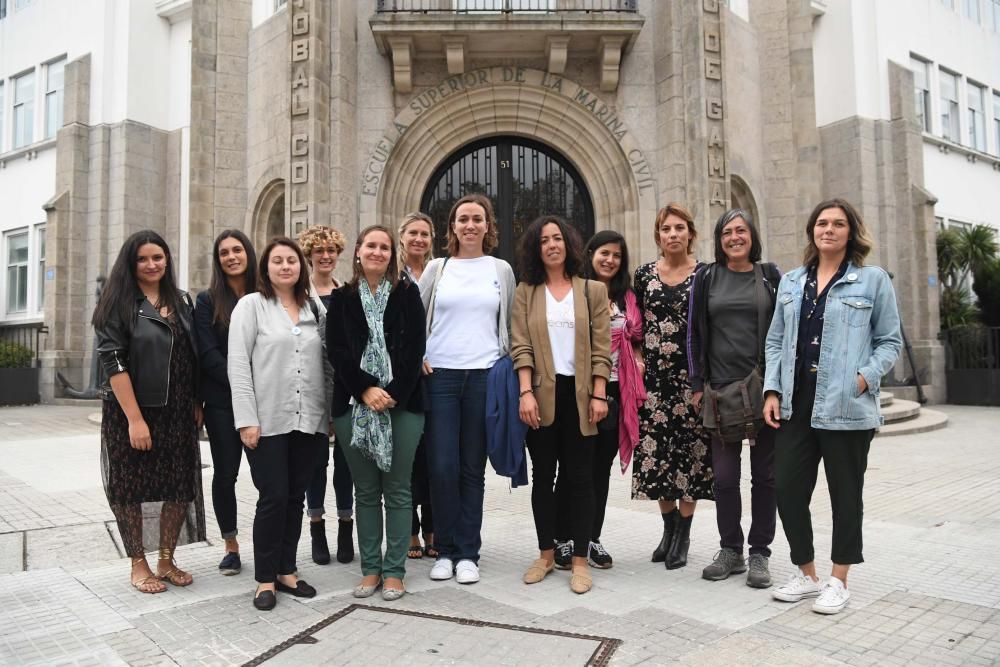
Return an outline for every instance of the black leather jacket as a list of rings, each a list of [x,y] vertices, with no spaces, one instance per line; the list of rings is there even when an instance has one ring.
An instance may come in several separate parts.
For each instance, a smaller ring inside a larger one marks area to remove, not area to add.
[[[140,294],[135,297],[135,309],[132,323],[129,327],[115,316],[111,317],[104,327],[96,329],[97,350],[107,378],[122,372],[128,372],[139,407],[161,407],[166,405],[170,378],[170,359],[174,338],[168,323],[145,297]],[[181,291],[181,306],[177,314],[180,323],[185,331],[194,351],[195,367],[194,378],[196,383],[198,377],[196,340],[193,329],[193,307],[189,296]],[[100,392],[105,400],[115,400],[109,378],[105,380]]]

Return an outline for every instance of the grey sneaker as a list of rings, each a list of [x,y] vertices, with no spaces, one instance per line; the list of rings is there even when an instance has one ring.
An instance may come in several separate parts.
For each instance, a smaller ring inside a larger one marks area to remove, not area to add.
[[[704,579],[716,581],[727,579],[732,573],[741,573],[746,571],[746,566],[743,556],[732,549],[724,548],[716,554],[713,563],[704,568],[702,575]]]
[[[748,561],[749,570],[747,575],[746,584],[751,587],[756,588],[768,588],[772,586],[772,581],[768,566],[768,558],[760,554],[750,554]]]

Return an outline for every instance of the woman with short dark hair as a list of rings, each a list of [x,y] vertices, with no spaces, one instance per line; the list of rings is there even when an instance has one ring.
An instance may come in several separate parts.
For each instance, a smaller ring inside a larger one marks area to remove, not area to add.
[[[242,570],[237,535],[237,504],[235,487],[244,448],[234,425],[232,399],[227,369],[228,335],[232,312],[241,297],[257,289],[257,259],[251,241],[240,230],[232,229],[220,232],[213,245],[213,271],[210,287],[198,295],[194,315],[200,361],[202,396],[204,400],[205,427],[208,433],[213,463],[212,498],[215,514],[225,545],[225,555],[218,566],[222,575],[236,575]]]
[[[197,434],[203,417],[197,390],[198,366],[191,299],[176,287],[170,250],[161,236],[149,229],[132,234],[124,243],[111,270],[93,314],[97,351],[107,378],[102,387],[101,462],[106,496],[117,523],[126,554],[131,558],[131,584],[140,592],[154,594],[166,590],[163,580],[178,587],[192,584],[192,576],[175,565],[173,557],[181,529],[187,524],[189,542],[205,540],[205,523],[201,487],[201,468]],[[159,558],[154,575],[146,559],[142,528],[146,518],[159,519]]]
[[[767,336],[764,420],[776,430],[775,467],[778,512],[789,544],[791,560],[799,568],[786,584],[772,591],[774,599],[791,602],[818,596],[812,611],[824,614],[838,614],[850,601],[846,578],[852,564],[862,563],[863,486],[869,448],[875,431],[882,423],[879,395],[881,379],[894,366],[901,348],[900,321],[893,287],[888,274],[881,268],[863,264],[873,245],[859,213],[844,199],[829,199],[817,205],[807,221],[804,265],[786,274],[779,283],[776,310]],[[831,577],[821,588],[816,573],[810,504],[822,458],[832,507]]]
[[[594,496],[592,468],[598,423],[608,414],[607,382],[611,372],[609,300],[604,282],[578,277],[584,261],[577,231],[558,216],[541,216],[526,229],[520,240],[520,266],[523,280],[517,286],[512,321],[512,357],[520,384],[519,416],[528,427],[527,444],[532,464],[532,508],[540,554],[523,576],[524,584],[538,583],[554,569],[557,531],[557,503],[553,487],[558,466],[560,481],[571,499],[566,506],[574,546],[570,587],[573,592],[583,594],[593,587],[588,565],[588,550],[593,528]]]
[[[758,233],[750,214],[741,209],[731,209],[719,217],[714,230],[715,261],[696,272],[691,291],[691,303],[688,320],[689,344],[689,375],[693,392],[692,402],[699,412],[716,409],[714,405],[704,406],[703,402],[733,383],[752,384],[759,398],[764,338],[770,324],[780,272],[774,264],[760,262],[762,249]],[[721,428],[707,433],[711,437],[713,481],[720,549],[711,564],[704,568],[702,577],[708,580],[722,580],[734,573],[748,572],[746,582],[750,587],[767,588],[772,584],[768,563],[776,527],[776,507],[774,481],[774,430],[765,425],[753,435],[750,448],[752,524],[748,535],[749,559],[743,560],[744,534],[741,527],[742,505],[740,491],[742,439],[725,442]]]
[[[326,391],[329,366],[325,351],[325,316],[309,300],[309,277],[303,253],[293,240],[278,236],[265,247],[260,260],[258,292],[244,296],[235,306],[230,323],[228,368],[233,400],[234,424],[247,451],[253,481],[259,492],[253,530],[256,590],[253,605],[262,612],[275,608],[276,590],[311,599],[317,591],[296,575],[296,550],[301,531],[305,489],[327,448],[330,398]]]

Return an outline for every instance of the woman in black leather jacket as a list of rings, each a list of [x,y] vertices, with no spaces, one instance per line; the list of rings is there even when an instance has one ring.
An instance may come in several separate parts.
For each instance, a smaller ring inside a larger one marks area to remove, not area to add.
[[[109,505],[115,515],[126,552],[132,561],[131,584],[142,593],[159,593],[166,589],[164,582],[184,587],[192,583],[191,575],[177,567],[172,558],[181,528],[187,523],[187,542],[206,539],[197,431],[201,423],[201,408],[196,398],[198,368],[190,297],[176,288],[169,247],[157,233],[147,230],[130,235],[121,249],[93,314],[98,355],[108,378],[101,390],[104,398],[101,433],[103,478]],[[146,560],[143,539],[143,516],[157,513],[152,503],[159,503],[159,557],[155,574]]]

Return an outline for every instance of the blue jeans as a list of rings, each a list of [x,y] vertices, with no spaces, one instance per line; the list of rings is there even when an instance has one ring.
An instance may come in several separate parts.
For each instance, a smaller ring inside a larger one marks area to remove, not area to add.
[[[481,542],[486,459],[486,441],[485,410],[488,369],[460,370],[438,368],[424,379],[427,398],[425,440],[434,523],[434,543],[442,558],[478,562]]]
[[[333,485],[338,519],[351,519],[353,512],[353,481],[349,467],[339,443],[335,443],[333,447],[333,460],[334,464]],[[306,496],[307,516],[312,517],[321,517],[327,512],[324,507],[329,456],[327,452],[323,452],[322,461],[316,470],[306,490]]]

